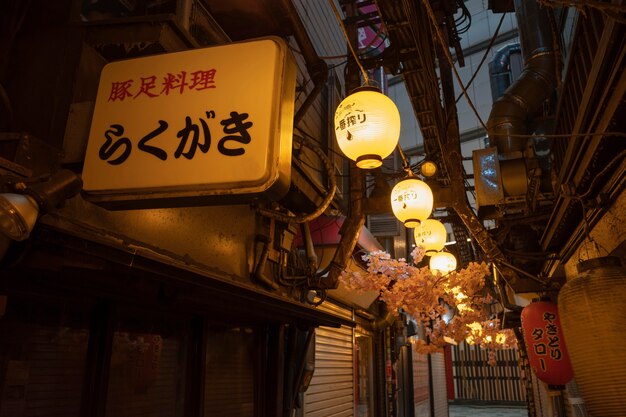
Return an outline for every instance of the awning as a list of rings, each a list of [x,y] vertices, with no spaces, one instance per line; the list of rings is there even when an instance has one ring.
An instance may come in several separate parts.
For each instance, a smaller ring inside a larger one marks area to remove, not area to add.
[[[334,256],[337,247],[341,239],[340,230],[345,220],[344,216],[332,217],[334,216],[321,216],[309,223],[312,239],[317,255],[320,270],[326,268]],[[346,272],[361,272],[365,271],[364,267],[361,262],[361,256],[368,252],[385,250],[366,227],[362,227],[352,259],[349,260],[346,267]],[[379,294],[377,291],[368,291],[360,293],[352,290],[348,290],[340,281],[337,289],[332,289],[327,292],[330,297],[343,303],[354,307],[366,309],[375,301]],[[304,247],[302,236],[298,234],[295,242],[298,247]]]

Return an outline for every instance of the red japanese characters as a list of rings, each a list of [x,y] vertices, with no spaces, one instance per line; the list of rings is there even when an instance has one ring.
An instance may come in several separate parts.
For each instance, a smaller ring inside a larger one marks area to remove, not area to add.
[[[550,385],[564,385],[572,379],[573,372],[564,339],[560,322],[558,316],[558,311],[556,303],[545,301],[539,301],[531,304],[524,308],[521,315],[522,327],[530,364],[538,378]]]
[[[141,96],[152,98],[157,97],[163,94],[168,96],[170,92],[176,92],[182,94],[187,90],[203,90],[216,88],[215,81],[216,69],[204,70],[194,71],[189,74],[185,71],[181,71],[176,74],[168,73],[158,77],[154,75],[121,81],[112,82],[108,101],[123,101],[128,98],[136,99]]]

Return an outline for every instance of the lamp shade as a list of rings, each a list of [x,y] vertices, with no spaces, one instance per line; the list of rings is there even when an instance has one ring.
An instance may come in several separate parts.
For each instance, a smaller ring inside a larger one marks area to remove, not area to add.
[[[334,125],[338,145],[346,156],[355,161],[358,168],[372,169],[382,165],[382,160],[393,152],[398,143],[400,132],[400,114],[394,102],[374,87],[363,87],[347,97],[342,101],[335,112]]]
[[[411,177],[397,183],[392,190],[391,195],[391,200],[392,210],[396,218],[404,223],[405,227],[410,228],[414,228],[418,226],[422,220],[427,219],[431,214],[433,206],[433,195],[429,186],[422,181]]]
[[[457,261],[453,254],[446,252],[439,252],[430,257],[429,267],[434,274],[439,273],[442,275],[445,275],[455,270],[457,266]]]
[[[28,238],[34,226],[38,216],[39,208],[37,204],[33,198],[29,196],[20,194],[5,193],[0,195],[0,232],[14,240],[20,241]]]
[[[419,226],[414,229],[414,236],[416,245],[419,245],[424,247],[426,255],[432,255],[443,249],[447,239],[447,232],[445,226],[439,221],[435,219],[426,219],[419,224]]]

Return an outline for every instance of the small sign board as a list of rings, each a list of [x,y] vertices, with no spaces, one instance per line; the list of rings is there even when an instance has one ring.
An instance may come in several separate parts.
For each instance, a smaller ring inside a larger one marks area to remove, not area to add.
[[[296,64],[283,39],[273,37],[238,43],[107,63],[102,72],[89,137],[83,172],[84,191],[88,199],[111,208],[167,207],[243,201],[259,198],[272,199],[280,198],[288,189],[290,181],[292,136],[295,94]]]

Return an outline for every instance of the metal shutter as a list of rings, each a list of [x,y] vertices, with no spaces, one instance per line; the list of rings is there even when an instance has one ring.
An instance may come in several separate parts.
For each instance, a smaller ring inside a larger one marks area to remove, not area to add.
[[[413,395],[415,416],[430,416],[430,408],[428,366],[427,355],[418,353],[414,351],[412,352],[413,364],[413,387],[414,391]]]
[[[307,417],[354,417],[353,329],[345,325],[340,328],[319,327],[316,331],[315,371],[309,387],[304,396],[303,415]],[[317,308],[345,318],[352,319],[352,311],[333,304],[327,301]]]
[[[444,353],[435,353],[431,355],[432,379],[433,389],[434,417],[448,417],[447,387],[446,383],[445,362]]]
[[[525,402],[526,398],[517,360],[517,349],[496,350],[497,366],[491,366],[487,364],[488,358],[488,351],[477,346],[462,343],[458,346],[454,346],[451,351],[456,392],[456,399],[470,399],[484,401],[496,401]]]

